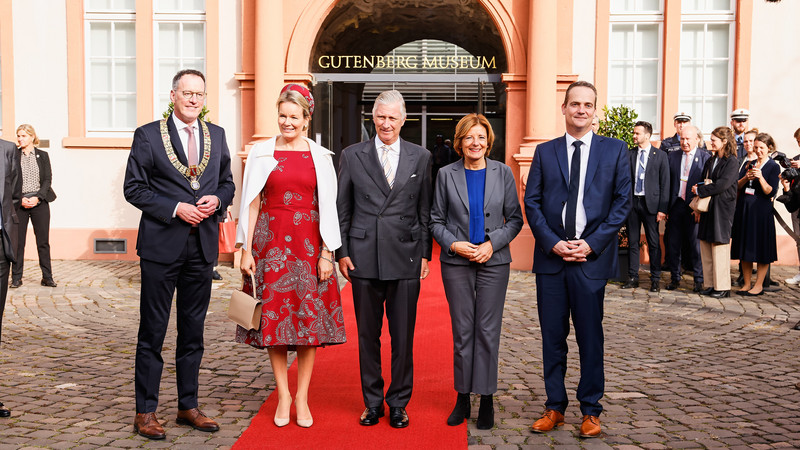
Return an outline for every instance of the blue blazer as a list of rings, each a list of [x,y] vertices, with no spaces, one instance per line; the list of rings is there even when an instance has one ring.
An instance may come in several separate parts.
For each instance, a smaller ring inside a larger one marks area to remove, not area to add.
[[[587,222],[581,237],[591,247],[592,252],[584,263],[580,263],[586,277],[592,279],[608,279],[616,276],[618,260],[617,253],[618,240],[617,236],[630,211],[631,177],[628,149],[623,141],[594,134],[592,139],[585,180],[583,204]],[[526,215],[535,239],[533,273],[557,274],[566,264],[563,259],[552,252],[552,248],[561,240],[567,240],[561,214],[568,198],[569,170],[567,155],[566,137],[562,136],[537,146],[528,176],[525,197]]]
[[[487,158],[485,192],[483,201],[485,232],[492,244],[493,254],[485,264],[489,266],[510,263],[512,259],[509,244],[519,232],[523,224],[522,214],[513,173],[507,165]],[[442,168],[437,175],[431,218],[431,233],[441,247],[440,261],[452,264],[467,265],[470,261],[449,250],[454,241],[469,241],[469,200],[463,158]]]
[[[231,162],[224,131],[221,127],[207,122],[211,141],[210,160],[200,179],[200,190],[194,191],[190,186],[189,182],[171,163],[166,154],[162,140],[159,120],[139,127],[135,131],[124,180],[124,194],[127,201],[142,211],[137,240],[137,253],[140,258],[165,264],[169,264],[177,260],[189,237],[192,225],[172,216],[179,201],[194,204],[204,195],[216,195],[220,201],[218,212],[200,223],[198,229],[202,251],[206,262],[213,262],[218,254],[218,220],[225,214],[227,206],[232,202],[235,188],[230,167]],[[186,156],[171,117],[167,121],[170,140],[179,160],[186,166]],[[204,148],[204,138],[201,128],[199,150]]]
[[[695,153],[690,170],[687,185],[685,202],[688,205],[695,195],[691,192],[691,187],[699,182],[703,181],[703,167],[711,155],[706,149],[698,148]],[[675,151],[668,154],[670,174],[670,191],[669,204],[671,208],[679,198],[680,189],[681,163],[683,155],[683,151]]]

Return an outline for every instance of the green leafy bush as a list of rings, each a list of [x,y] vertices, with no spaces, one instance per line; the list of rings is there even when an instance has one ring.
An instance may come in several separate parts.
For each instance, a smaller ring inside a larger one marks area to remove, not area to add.
[[[607,105],[603,107],[603,115],[604,119],[600,120],[600,124],[598,134],[600,135],[619,139],[625,142],[629,148],[635,146],[633,139],[633,131],[634,125],[638,117],[638,113],[633,109],[623,105],[616,106],[609,108]]]

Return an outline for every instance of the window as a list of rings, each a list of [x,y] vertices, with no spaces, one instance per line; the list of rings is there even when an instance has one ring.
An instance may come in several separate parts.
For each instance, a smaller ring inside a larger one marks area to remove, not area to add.
[[[610,106],[624,105],[635,109],[640,120],[649,121],[654,127],[654,137],[660,134],[658,127],[660,123],[661,61],[663,13],[661,0],[611,0],[608,94],[608,102]]]
[[[170,101],[169,94],[172,78],[180,69],[195,69],[205,73],[206,40],[205,15],[205,0],[156,0],[154,6],[154,55],[155,59],[154,70],[154,111],[155,117],[160,117],[167,108]]]
[[[689,0],[682,4],[682,15],[679,90],[679,108],[693,114],[695,124],[705,132],[727,123],[727,116],[731,106],[730,102],[733,71],[734,6],[732,0]]]
[[[87,134],[104,135],[112,136],[121,132],[130,133],[136,126],[136,47],[135,24],[135,0],[85,0],[86,101],[86,112]]]

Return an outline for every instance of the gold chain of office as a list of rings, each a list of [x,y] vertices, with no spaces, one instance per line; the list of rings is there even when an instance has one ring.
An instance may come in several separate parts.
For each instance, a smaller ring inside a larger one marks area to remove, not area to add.
[[[189,182],[192,189],[196,191],[200,188],[199,180],[207,166],[210,158],[211,142],[209,130],[206,123],[200,120],[204,140],[202,160],[198,166],[187,166],[181,163],[176,154],[171,142],[167,125],[167,119],[160,120],[160,131],[163,143],[168,159],[172,164]]]

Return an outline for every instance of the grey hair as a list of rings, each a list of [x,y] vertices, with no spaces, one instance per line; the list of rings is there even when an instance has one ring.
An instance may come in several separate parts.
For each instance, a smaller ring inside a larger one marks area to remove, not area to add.
[[[689,124],[691,125],[687,125],[683,128],[682,133],[685,131],[690,130],[694,130],[696,134],[696,135],[700,140],[704,139],[701,131],[697,126],[693,125]]]
[[[380,93],[375,100],[372,112],[374,117],[376,113],[377,108],[379,104],[385,105],[396,104],[400,104],[401,108],[402,115],[402,119],[405,119],[406,115],[406,109],[404,99],[402,95],[399,91],[395,90],[388,90]]]
[[[186,75],[193,75],[197,76],[201,78],[205,85],[205,78],[202,72],[194,69],[184,69],[176,73],[172,80],[172,90],[177,92],[179,82],[182,77]]]

